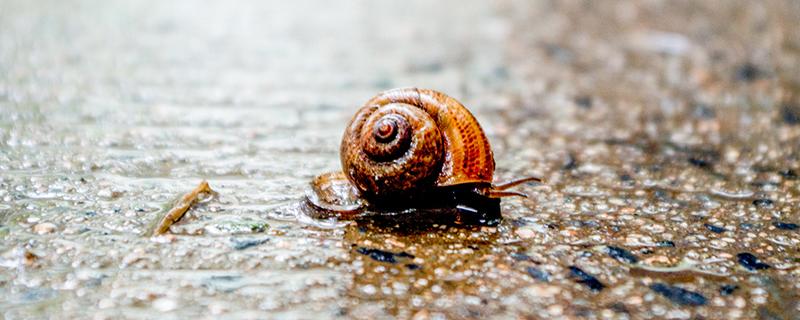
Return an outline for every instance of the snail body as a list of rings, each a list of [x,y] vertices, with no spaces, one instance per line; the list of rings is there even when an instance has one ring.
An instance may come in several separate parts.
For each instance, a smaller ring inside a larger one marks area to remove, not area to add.
[[[489,141],[475,117],[458,101],[442,93],[433,90],[413,88],[400,88],[383,92],[374,97],[358,110],[345,129],[340,148],[340,156],[343,172],[321,175],[312,181],[312,192],[308,199],[318,207],[337,212],[351,212],[370,205],[379,207],[385,205],[397,206],[409,200],[426,203],[433,202],[455,204],[465,197],[484,198],[491,203],[496,203],[499,211],[499,200],[491,200],[510,195],[523,195],[518,193],[500,191],[526,181],[538,181],[538,178],[527,178],[500,185],[492,185],[495,163]]]

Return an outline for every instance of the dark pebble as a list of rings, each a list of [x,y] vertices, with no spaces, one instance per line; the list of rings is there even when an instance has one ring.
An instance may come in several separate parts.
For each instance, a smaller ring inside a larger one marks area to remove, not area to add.
[[[773,207],[774,203],[772,200],[764,198],[760,198],[762,199],[756,199],[752,201],[753,205],[754,205],[761,208],[769,208]]]
[[[568,154],[566,160],[565,158],[564,164],[562,167],[563,170],[572,170],[578,167],[578,162],[575,156],[571,153],[569,154]]]
[[[787,104],[782,107],[781,112],[781,116],[784,122],[790,125],[796,125],[800,124],[800,105],[793,105]]]
[[[560,63],[564,64],[568,64],[572,62],[575,58],[575,54],[571,49],[567,48],[553,44],[545,44],[545,50],[548,56],[553,59]]]
[[[627,314],[629,313],[629,311],[623,302],[615,302],[609,306],[609,308],[618,313],[622,313]]]
[[[587,273],[581,269],[575,266],[569,266],[570,276],[578,283],[582,284],[586,286],[593,291],[598,292],[604,289],[605,285],[600,282],[597,278]]]
[[[727,284],[726,285],[722,285],[719,290],[720,294],[724,296],[726,296],[730,295],[738,289],[739,289],[739,285]]]
[[[701,294],[678,287],[669,285],[662,283],[655,283],[650,285],[650,289],[660,294],[675,304],[691,306],[701,306],[706,304],[706,298]]]
[[[231,247],[237,250],[242,250],[262,244],[268,241],[268,238],[259,239],[247,238],[231,238],[230,243]]]
[[[537,280],[545,282],[549,282],[550,278],[549,274],[545,271],[535,267],[529,267],[527,268],[526,269],[527,273],[533,278]]]
[[[687,159],[689,163],[697,167],[704,169],[709,169],[712,167],[713,163],[711,160],[705,159],[698,157],[691,157]]]
[[[763,74],[761,70],[758,67],[751,63],[746,63],[737,68],[735,75],[735,79],[741,81],[750,82],[760,78]]]
[[[796,230],[798,229],[798,225],[794,223],[776,222],[773,223],[773,224],[776,228],[784,230]]]
[[[669,194],[666,190],[661,189],[657,189],[653,192],[653,196],[658,200],[663,201],[670,201],[671,199],[670,195]]]
[[[522,219],[514,219],[510,221],[512,225],[516,227],[520,227],[528,225],[530,223],[526,220]]]
[[[586,109],[590,109],[592,106],[592,98],[589,96],[580,96],[575,98],[575,103],[580,107]]]
[[[706,223],[705,225],[704,223],[705,228],[712,232],[717,233],[722,233],[726,231],[726,229],[722,227],[721,227]]]
[[[611,246],[606,246],[606,253],[613,258],[621,262],[625,263],[634,264],[638,262],[638,258],[627,250],[619,247]]]
[[[530,260],[530,256],[520,253],[511,253],[511,257],[516,260],[519,261],[525,261]]]
[[[786,169],[778,172],[783,178],[791,180],[795,180],[799,178],[800,178],[800,177],[796,171],[792,169]]]
[[[421,269],[421,266],[417,264],[411,263],[405,265],[407,269],[412,270],[416,270]]]
[[[771,266],[767,264],[760,261],[757,257],[750,253],[745,252],[737,254],[737,258],[739,263],[748,270],[753,271],[767,269],[771,268]]]
[[[405,252],[397,253],[390,252],[377,249],[366,248],[364,247],[360,247],[355,250],[361,254],[366,255],[373,259],[377,261],[382,262],[396,263],[398,258],[413,258],[414,256]]]
[[[414,258],[415,256],[405,252],[401,252],[394,255],[398,256],[396,257],[407,258]]]
[[[699,104],[697,105],[696,105],[693,111],[693,115],[697,118],[710,119],[715,117],[716,116],[716,112],[710,106],[703,104]]]
[[[578,221],[579,227],[588,228],[599,228],[601,225],[602,224],[597,221],[593,220],[589,220],[585,221]]]
[[[657,244],[660,247],[674,247],[676,246],[674,242],[673,241],[664,240],[657,242]]]

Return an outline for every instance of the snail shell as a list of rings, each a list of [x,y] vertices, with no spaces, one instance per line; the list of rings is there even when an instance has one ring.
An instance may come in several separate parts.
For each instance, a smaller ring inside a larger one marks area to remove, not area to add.
[[[370,199],[404,197],[436,187],[444,187],[471,183],[491,185],[495,164],[489,141],[474,116],[458,101],[442,93],[430,89],[402,88],[383,92],[369,100],[354,116],[345,130],[340,149],[341,162],[344,174],[363,196]]]

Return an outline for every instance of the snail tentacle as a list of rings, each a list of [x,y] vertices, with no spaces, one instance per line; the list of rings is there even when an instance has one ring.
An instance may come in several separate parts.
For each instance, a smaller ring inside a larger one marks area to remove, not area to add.
[[[492,184],[492,190],[505,190],[527,182],[534,182],[543,183],[545,180],[539,177],[531,176],[530,177],[526,177],[503,182],[494,184]]]

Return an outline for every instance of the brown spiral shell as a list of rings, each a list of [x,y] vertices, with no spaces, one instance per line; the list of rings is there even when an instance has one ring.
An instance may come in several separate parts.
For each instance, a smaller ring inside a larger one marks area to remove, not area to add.
[[[489,142],[474,116],[461,103],[450,97],[434,90],[413,88],[400,88],[386,91],[370,99],[355,115],[346,128],[340,149],[341,160],[344,173],[362,194],[369,198],[409,195],[433,187],[441,187],[469,183],[491,183],[495,165]]]

